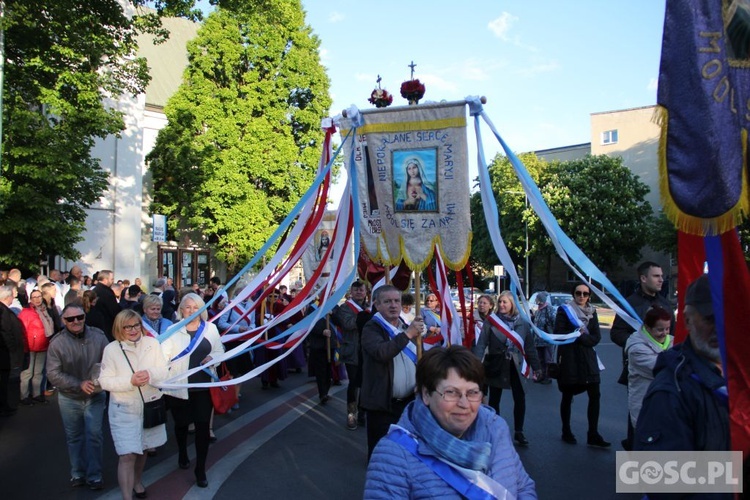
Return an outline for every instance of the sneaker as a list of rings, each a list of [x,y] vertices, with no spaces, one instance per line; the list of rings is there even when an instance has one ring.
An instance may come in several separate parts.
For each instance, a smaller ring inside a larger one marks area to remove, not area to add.
[[[29,397],[25,398],[20,400],[20,404],[21,404],[25,406],[32,406],[34,405],[34,401]]]
[[[544,385],[548,385],[552,383],[552,379],[548,378],[545,378],[540,381],[540,383]]]
[[[349,413],[347,416],[347,423],[346,425],[348,430],[355,430],[358,428],[357,419],[354,413]]]
[[[589,446],[603,448],[607,448],[611,446],[611,443],[604,440],[602,436],[597,433],[589,433],[588,436],[587,443]]]
[[[324,405],[329,401],[330,397],[330,396],[326,394],[327,395],[321,396],[320,397],[320,404]]]
[[[103,488],[103,481],[101,480],[95,480],[93,481],[89,481],[88,484],[89,489],[95,491],[102,490]]]
[[[70,483],[71,487],[75,488],[84,486],[86,483],[85,479],[81,477],[74,477],[70,479]]]
[[[33,401],[37,403],[47,403],[45,396],[41,395],[40,395],[33,398]]]
[[[231,410],[239,410],[240,408],[240,407],[239,403],[234,404],[231,408]]]

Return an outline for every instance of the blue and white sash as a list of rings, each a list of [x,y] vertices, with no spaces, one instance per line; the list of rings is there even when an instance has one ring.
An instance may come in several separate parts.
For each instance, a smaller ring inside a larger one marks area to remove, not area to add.
[[[575,312],[569,304],[564,304],[560,306],[565,312],[568,319],[575,328],[579,329],[584,326],[582,321],[578,317]]]
[[[584,326],[583,322],[578,317],[572,307],[568,304],[564,304],[559,307],[562,307],[567,317],[573,326],[578,330]],[[594,348],[594,352],[596,356],[598,368],[600,372],[606,369],[601,360]]]
[[[399,328],[392,325],[384,319],[378,311],[372,318],[385,329],[391,339],[403,332]],[[416,364],[417,360],[416,346],[410,341],[409,341],[402,351],[410,359]]]
[[[195,334],[192,338],[188,346],[180,353],[173,358],[172,357],[171,363],[182,357],[190,354],[196,349],[202,338],[205,326],[205,322],[201,321],[198,329]]]
[[[482,472],[462,468],[428,455],[423,455],[418,452],[418,442],[402,427],[392,424],[386,437],[404,448],[417,458],[463,497],[472,500],[494,500],[498,499],[511,500],[516,499],[504,486]]]

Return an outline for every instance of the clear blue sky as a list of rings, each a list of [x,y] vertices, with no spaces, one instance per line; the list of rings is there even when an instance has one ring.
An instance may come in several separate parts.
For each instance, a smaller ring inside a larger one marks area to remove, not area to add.
[[[589,114],[655,104],[665,0],[605,0],[539,1],[517,0],[415,1],[303,0],[307,22],[321,39],[321,58],[331,80],[334,115],[353,103],[362,109],[373,107],[367,101],[379,73],[383,79],[382,85],[394,94],[394,105],[406,104],[399,94],[400,83],[410,78],[408,65],[412,60],[417,64],[414,75],[427,85],[425,100],[458,100],[470,95],[485,95],[489,101],[485,109],[507,143],[517,152],[590,142]],[[487,151],[489,161],[497,148],[492,144],[493,151]]]
[[[665,0],[592,0],[548,1],[510,0],[420,1],[302,0],[307,22],[321,41],[321,60],[331,80],[332,116],[353,104],[364,110],[373,107],[366,101],[375,86],[377,75],[382,76],[382,86],[394,94],[394,105],[406,105],[399,93],[400,83],[410,78],[409,62],[415,61],[415,76],[427,85],[425,100],[459,100],[469,95],[486,95],[488,102],[484,109],[512,150],[522,152],[590,142],[590,113],[655,105]],[[501,148],[485,128],[483,132],[486,158],[489,162]],[[470,165],[470,179],[476,178],[476,165]],[[470,158],[476,158],[470,135]]]
[[[400,83],[410,78],[409,62],[416,62],[415,75],[428,87],[424,100],[459,100],[469,95],[484,95],[488,100],[485,110],[507,144],[517,153],[590,142],[590,113],[655,105],[665,4],[664,0],[603,0],[539,1],[517,0],[415,1],[303,0],[307,22],[321,40],[321,58],[331,80],[332,116],[353,104],[364,110],[373,107],[366,101],[375,86],[378,73],[382,78],[382,86],[394,95],[394,106],[407,104],[399,94]],[[486,161],[490,161],[501,148],[486,128],[482,131]],[[477,178],[475,142],[471,125],[469,135],[469,179]],[[333,190],[332,199],[339,200],[340,185]]]

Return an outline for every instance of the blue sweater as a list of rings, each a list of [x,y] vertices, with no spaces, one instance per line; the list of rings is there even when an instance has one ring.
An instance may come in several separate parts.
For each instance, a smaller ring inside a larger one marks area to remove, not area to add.
[[[389,438],[383,438],[379,442],[373,452],[367,471],[364,495],[364,499],[380,499],[409,498],[414,499],[445,498],[462,498],[455,490],[411,453]],[[535,483],[527,474],[513,446],[507,423],[488,406],[481,406],[474,424],[464,434],[465,440],[488,442],[492,443],[492,456],[487,474],[503,486],[518,499],[536,499]],[[409,404],[404,411],[398,425],[416,436],[416,431],[412,422],[412,409],[415,404],[423,404],[420,399]],[[433,454],[429,445],[419,435],[419,451],[423,454]]]

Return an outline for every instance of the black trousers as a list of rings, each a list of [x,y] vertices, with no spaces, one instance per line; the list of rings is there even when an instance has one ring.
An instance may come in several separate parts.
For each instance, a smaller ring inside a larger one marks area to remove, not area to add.
[[[525,392],[517,369],[514,363],[511,363],[510,370],[510,383],[514,404],[513,412],[514,416],[514,432],[523,432],[524,427],[526,403],[525,398]],[[499,406],[503,390],[499,387],[489,386],[489,392],[488,403],[499,415]]]
[[[388,432],[390,425],[397,423],[404,409],[408,403],[414,400],[414,396],[403,399],[391,399],[391,411],[367,410],[367,420],[366,424],[367,428],[368,462],[376,445]]]
[[[361,385],[361,374],[358,365],[354,364],[346,363],[345,366],[349,382],[347,389],[347,403],[354,403],[358,402],[358,390]]]
[[[169,396],[165,396],[174,420],[174,430],[179,452],[179,460],[183,462],[187,461],[187,441],[189,424],[194,423],[195,429],[196,464],[195,471],[197,479],[205,479],[205,467],[210,440],[210,421],[213,405],[209,390],[189,390],[189,399],[185,400]]]
[[[319,397],[322,398],[328,394],[332,383],[332,366],[325,349],[311,349],[309,355],[308,363],[310,372],[315,376]]]
[[[598,424],[600,409],[600,384],[586,384],[586,391],[588,395],[588,406],[587,410],[588,424],[588,432],[593,434],[598,432]],[[562,390],[562,397],[560,409],[563,433],[571,433],[570,421],[573,398],[575,394],[573,391]]]
[[[20,400],[20,369],[11,370],[9,369],[4,369],[0,371],[0,413],[4,413],[8,414],[17,411]]]

